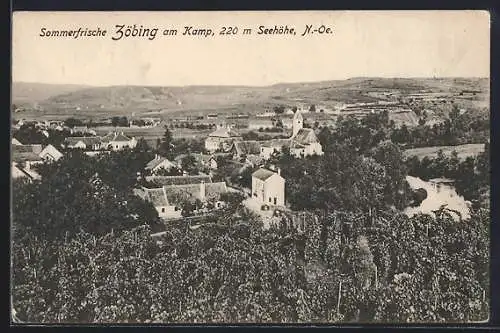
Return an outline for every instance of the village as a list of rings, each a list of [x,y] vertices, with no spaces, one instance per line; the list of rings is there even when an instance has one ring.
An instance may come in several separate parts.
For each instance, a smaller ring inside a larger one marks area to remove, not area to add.
[[[270,220],[281,211],[286,210],[285,187],[286,180],[281,176],[279,168],[273,165],[265,166],[267,161],[274,155],[285,149],[293,156],[297,158],[323,154],[322,147],[313,129],[304,127],[304,120],[301,112],[297,111],[292,118],[292,133],[289,138],[273,139],[261,141],[253,140],[244,140],[234,127],[226,124],[220,126],[206,137],[203,151],[180,154],[171,160],[158,154],[145,165],[139,177],[145,180],[144,184],[134,189],[134,194],[153,204],[160,218],[165,220],[180,219],[187,216],[187,209],[190,214],[199,216],[225,207],[224,193],[240,193],[246,198],[243,205],[261,216],[266,221]],[[38,164],[55,162],[62,158],[67,151],[81,150],[89,157],[136,148],[139,139],[127,136],[121,131],[113,131],[103,136],[98,136],[94,130],[85,126],[76,126],[68,130],[71,136],[66,137],[60,147],[49,144],[44,146],[40,144],[24,144],[14,137],[12,141],[12,178],[24,178],[29,181],[40,180],[40,176],[35,169]],[[254,170],[246,181],[252,188],[237,187],[226,183],[224,175],[219,181],[213,181],[214,175],[218,168],[218,163],[234,164],[233,170],[240,174],[249,168]],[[35,125],[44,135],[48,135],[47,129],[63,130],[62,123],[44,123]],[[185,168],[187,155],[196,164],[198,172],[194,174]],[[185,202],[197,203],[191,208],[186,207]]]

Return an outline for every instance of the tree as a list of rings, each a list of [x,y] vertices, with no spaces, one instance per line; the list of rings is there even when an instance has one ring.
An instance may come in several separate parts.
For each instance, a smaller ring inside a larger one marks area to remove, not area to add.
[[[194,175],[198,174],[197,162],[195,157],[193,155],[189,154],[188,153],[181,161],[181,166],[184,171],[188,172],[188,174]]]
[[[165,126],[165,131],[163,136],[161,139],[160,145],[158,149],[158,152],[163,156],[170,157],[171,153],[172,153],[174,148],[173,141],[172,133],[171,132],[167,126]]]
[[[228,206],[229,211],[233,212],[237,210],[241,205],[246,196],[239,192],[227,192],[221,194],[220,199],[221,201],[225,202]]]
[[[78,126],[83,126],[83,122],[82,120],[70,117],[71,118],[67,118],[64,122],[64,125],[70,128],[72,128]]]
[[[127,229],[141,224],[155,222],[150,220],[153,215],[157,216],[154,208],[148,203],[139,204],[141,199],[134,197],[127,181],[131,178],[135,183],[135,173],[129,171],[124,167],[110,170],[108,176],[105,170],[109,170],[108,162],[103,169],[99,163],[80,152],[75,151],[54,163],[43,166],[39,170],[43,180],[19,187],[14,194],[13,209],[13,223],[25,230],[41,235],[48,239],[61,239],[67,232],[71,235],[75,234],[80,230],[84,230],[93,234],[101,235],[113,229],[117,231]]]
[[[285,111],[285,106],[281,105],[279,106],[275,106],[273,109],[276,114],[283,114]]]
[[[18,130],[13,132],[13,137],[20,141],[21,143],[25,144],[41,144],[47,142],[47,137],[33,124],[23,124]]]
[[[113,116],[111,119],[111,125],[114,127],[118,127],[120,122],[120,117],[118,116]]]

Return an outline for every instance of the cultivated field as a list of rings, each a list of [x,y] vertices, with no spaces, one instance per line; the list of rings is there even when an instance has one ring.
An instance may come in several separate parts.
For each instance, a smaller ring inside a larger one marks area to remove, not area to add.
[[[445,155],[449,156],[454,150],[457,152],[459,159],[465,159],[470,156],[476,156],[482,152],[484,152],[484,144],[464,144],[466,145],[450,146],[439,146],[427,147],[408,149],[403,152],[404,156],[409,157],[416,156],[421,159],[425,157],[433,158],[437,156],[439,150],[442,150]]]

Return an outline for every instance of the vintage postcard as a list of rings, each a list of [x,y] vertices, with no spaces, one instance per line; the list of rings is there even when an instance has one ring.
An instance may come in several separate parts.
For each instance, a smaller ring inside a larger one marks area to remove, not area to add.
[[[11,166],[12,189],[11,254],[11,324],[136,323],[184,324],[347,323],[425,324],[487,322],[490,317],[490,17],[487,11],[252,11],[246,12],[14,12],[12,35]]]

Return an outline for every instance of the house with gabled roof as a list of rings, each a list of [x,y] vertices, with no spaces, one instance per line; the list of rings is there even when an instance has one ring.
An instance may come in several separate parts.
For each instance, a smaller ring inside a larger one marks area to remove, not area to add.
[[[241,135],[233,129],[227,127],[222,127],[209,134],[205,141],[205,149],[210,152],[221,151],[226,152],[230,150],[234,141],[241,141],[242,139]]]
[[[260,154],[261,146],[261,142],[254,140],[247,140],[243,141],[238,141],[234,142],[231,152],[235,158],[241,158],[250,155],[258,155]]]
[[[260,168],[252,174],[252,198],[261,204],[266,204],[272,206],[285,206],[285,179],[281,176],[280,171],[274,172],[268,169]]]
[[[101,138],[102,146],[107,149],[115,151],[122,150],[128,148],[132,149],[136,147],[137,141],[134,137],[130,138],[124,135],[123,132],[112,132]]]
[[[167,170],[176,169],[180,167],[175,163],[170,161],[166,158],[156,154],[154,159],[150,161],[149,161],[145,167],[146,172],[153,174],[163,169],[163,170]]]
[[[44,148],[42,150],[39,155],[43,160],[48,161],[57,161],[64,156],[63,155],[63,154],[53,146],[49,144]]]
[[[197,201],[203,203],[206,211],[208,202],[213,203],[215,209],[223,207],[224,203],[220,200],[221,194],[228,192],[225,182],[211,183],[202,182],[195,184],[169,185],[156,188],[143,188],[133,190],[136,195],[153,204],[158,213],[159,217],[167,219],[182,218],[182,211],[184,203],[189,202],[194,203]]]

